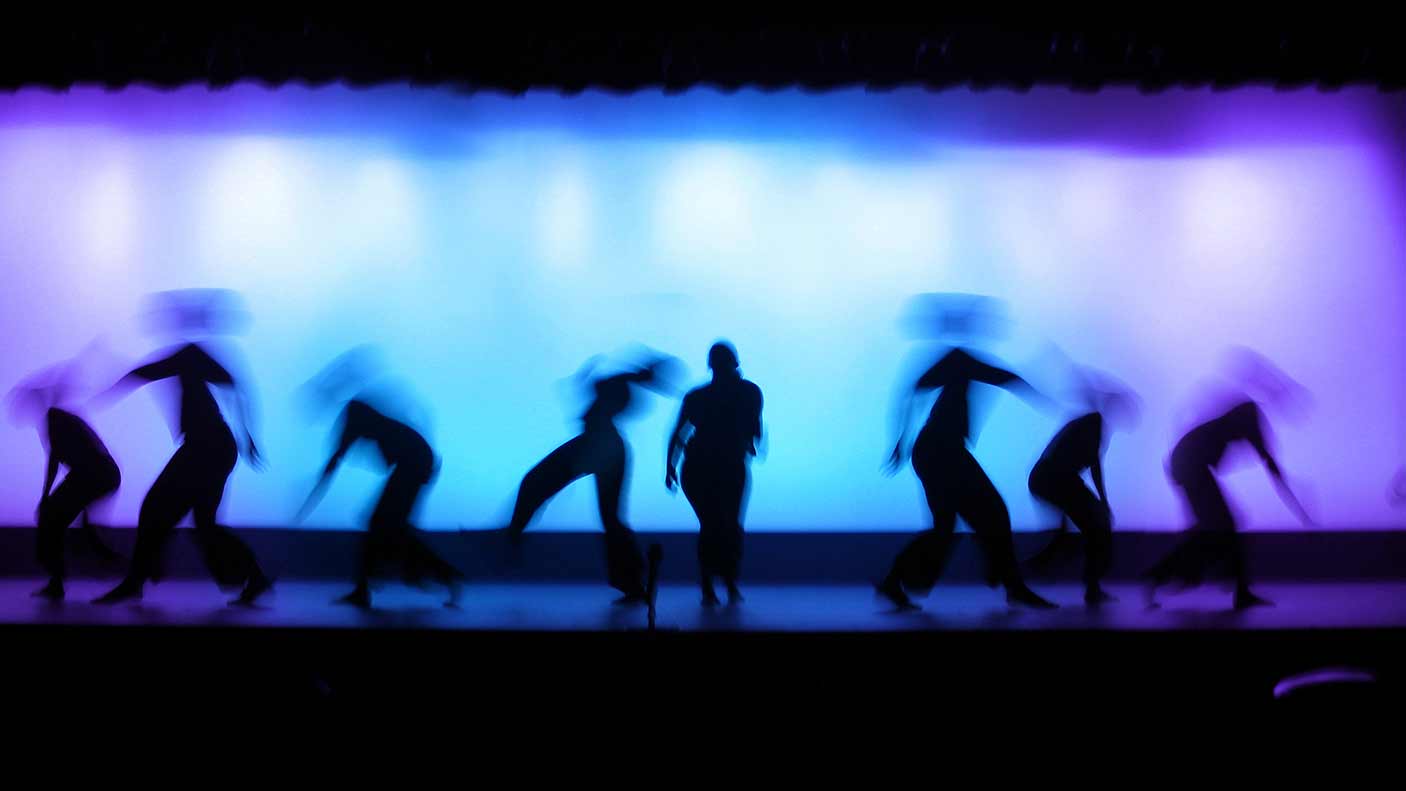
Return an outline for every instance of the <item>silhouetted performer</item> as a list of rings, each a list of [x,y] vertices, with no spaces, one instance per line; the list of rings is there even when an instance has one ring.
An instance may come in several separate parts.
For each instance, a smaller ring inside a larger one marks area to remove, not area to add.
[[[748,483],[748,460],[756,454],[756,443],[761,437],[762,392],[755,384],[742,378],[735,349],[721,341],[710,348],[707,362],[714,375],[711,383],[686,393],[666,453],[666,486],[671,492],[681,480],[683,490],[700,523],[698,550],[703,605],[712,606],[719,602],[712,583],[715,577],[723,579],[731,604],[743,600],[737,585],[743,542],[742,509]],[[684,456],[681,479],[677,468],[680,452]]]
[[[1111,564],[1112,536],[1112,516],[1105,487],[1101,459],[1106,443],[1104,417],[1098,412],[1091,412],[1069,421],[1052,439],[1031,471],[1029,478],[1029,489],[1032,495],[1058,511],[1060,522],[1055,538],[1031,563],[1036,567],[1045,566],[1060,547],[1070,521],[1083,534],[1085,542],[1085,564],[1084,568],[1085,602],[1093,606],[1113,599],[1102,588],[1100,582]],[[1097,495],[1088,489],[1081,477],[1083,470],[1089,470]]]
[[[970,436],[969,389],[974,382],[994,385],[1028,397],[1039,396],[1029,384],[1013,373],[980,361],[962,349],[954,347],[918,378],[900,410],[899,437],[889,460],[888,472],[896,472],[904,460],[907,433],[915,398],[920,394],[940,389],[931,414],[912,447],[912,464],[924,488],[934,527],[919,534],[896,559],[888,574],[876,588],[899,609],[916,608],[906,591],[929,591],[943,571],[950,551],[957,518],[961,517],[975,534],[986,556],[990,573],[1005,586],[1008,602],[1050,609],[1055,606],[1032,591],[1023,581],[1015,560],[1010,520],[1004,501],[966,445]]]
[[[120,469],[94,430],[76,414],[52,405],[46,412],[42,431],[48,454],[43,496],[37,510],[37,553],[39,562],[49,576],[48,583],[33,595],[59,601],[65,597],[64,580],[66,576],[65,537],[68,527],[82,514],[84,532],[100,556],[110,559],[118,556],[96,536],[96,530],[90,519],[90,509],[114,493],[121,483]],[[67,474],[55,489],[54,484],[60,466],[67,467]]]
[[[577,479],[590,475],[595,478],[600,517],[604,528],[609,584],[623,594],[617,604],[643,604],[647,599],[643,576],[643,561],[634,533],[624,522],[622,497],[627,475],[628,447],[613,421],[630,407],[633,386],[655,387],[658,369],[668,361],[658,359],[631,371],[593,380],[590,384],[595,398],[582,416],[583,432],[554,450],[528,472],[521,483],[508,530],[515,541],[519,538],[535,514],[553,496]]]
[[[1261,409],[1255,402],[1246,400],[1236,405],[1223,414],[1191,429],[1175,446],[1168,463],[1168,472],[1187,503],[1195,521],[1180,545],[1148,572],[1151,582],[1148,594],[1148,605],[1155,606],[1156,588],[1175,580],[1189,587],[1198,585],[1210,569],[1221,562],[1227,562],[1235,581],[1234,608],[1242,609],[1271,603],[1250,591],[1242,544],[1233,514],[1214,473],[1232,444],[1243,442],[1249,444],[1259,456],[1269,473],[1281,498],[1305,524],[1313,523],[1288,486],[1270,448],[1270,438]]]
[[[249,432],[247,396],[231,374],[200,346],[190,342],[162,359],[134,369],[113,386],[104,397],[117,398],[135,388],[164,379],[175,379],[179,389],[179,429],[182,442],[147,494],[139,511],[137,540],[130,569],[124,581],[95,602],[113,603],[142,597],[144,583],[159,575],[164,548],[177,524],[188,513],[192,513],[195,525],[194,534],[210,573],[222,587],[244,586],[240,594],[231,604],[251,604],[272,586],[249,547],[232,532],[216,523],[227,480],[239,458],[239,446],[210,389],[215,386],[231,392],[238,407],[246,457],[252,465],[259,465],[258,450]]]
[[[371,607],[370,580],[383,564],[398,557],[401,561],[403,578],[414,585],[428,577],[446,586],[451,594],[445,606],[454,606],[457,600],[459,572],[439,557],[417,537],[411,519],[423,491],[438,473],[438,462],[431,446],[421,434],[406,424],[388,417],[361,400],[355,399],[348,403],[342,414],[340,435],[335,449],[298,516],[299,522],[316,505],[347,452],[359,442],[366,441],[375,444],[391,473],[369,520],[354,591],[336,601],[364,608]]]

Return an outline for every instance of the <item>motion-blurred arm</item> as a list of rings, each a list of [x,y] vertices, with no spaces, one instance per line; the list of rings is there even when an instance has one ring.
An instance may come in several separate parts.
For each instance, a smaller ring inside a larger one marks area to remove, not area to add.
[[[132,391],[152,382],[178,375],[179,371],[176,355],[173,355],[145,364],[133,369],[104,391],[93,397],[92,402],[95,407],[104,408],[123,398]]]
[[[903,392],[900,396],[894,412],[895,418],[895,430],[896,438],[894,447],[888,459],[883,468],[885,474],[893,475],[901,468],[907,456],[908,450],[908,442],[907,433],[912,420],[912,415],[918,394],[923,391],[920,379],[919,384],[913,388]]]
[[[750,450],[752,456],[757,456],[759,445],[763,445],[763,430],[761,418],[763,406],[763,397],[759,387],[755,391],[755,398],[754,411],[752,417],[752,442]]]
[[[681,405],[675,424],[671,433],[666,452],[666,477],[665,481],[666,489],[673,491],[678,483],[677,464],[687,438],[687,430],[690,424],[686,415],[687,411],[687,400],[685,404]]]
[[[1266,454],[1263,458],[1280,499],[1301,522],[1306,527],[1314,527],[1316,524],[1289,485],[1275,459]]]
[[[308,495],[295,517],[295,521],[302,522],[321,501],[332,478],[348,451],[357,439],[350,426],[345,424],[344,417],[344,425],[336,448],[324,466],[319,478]]]
[[[1252,436],[1248,439],[1259,455],[1269,474],[1280,499],[1301,522],[1305,527],[1313,527],[1315,523],[1289,485],[1279,465],[1270,448],[1270,439],[1261,426],[1256,436]]]
[[[969,374],[972,380],[1000,387],[1017,396],[1038,409],[1049,410],[1055,406],[1054,401],[1035,388],[1030,383],[1011,371],[974,359],[970,362],[973,366]]]
[[[1102,464],[1102,453],[1095,458],[1090,470],[1090,475],[1103,507],[1109,518],[1110,526],[1112,519],[1111,508],[1105,486]]]
[[[248,462],[257,469],[262,467],[261,458],[254,437],[254,407],[252,391],[243,372],[238,379],[224,366],[203,351],[199,350],[199,361],[204,364],[203,374],[206,381],[226,388],[233,402],[234,411],[244,442],[244,449]]]
[[[58,472],[59,462],[51,447],[48,454],[44,484],[39,505],[36,511],[36,518],[42,510],[48,499]]]

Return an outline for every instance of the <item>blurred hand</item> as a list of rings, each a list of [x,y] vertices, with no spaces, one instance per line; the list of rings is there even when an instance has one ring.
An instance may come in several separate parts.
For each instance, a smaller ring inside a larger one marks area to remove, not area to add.
[[[666,473],[665,484],[667,491],[674,492],[678,485],[678,478],[676,469],[672,466],[668,466]]]
[[[257,447],[252,437],[247,440],[247,444],[245,453],[247,461],[256,470],[262,471],[264,468],[263,460]]]
[[[317,489],[313,489],[293,517],[293,524],[299,524],[303,523],[317,505],[320,499]]]
[[[891,476],[897,473],[902,467],[905,460],[902,445],[902,443],[896,444],[889,458],[882,468],[885,475]]]
[[[1395,506],[1401,506],[1406,505],[1406,468],[1396,474],[1393,479],[1389,494],[1389,502]]]

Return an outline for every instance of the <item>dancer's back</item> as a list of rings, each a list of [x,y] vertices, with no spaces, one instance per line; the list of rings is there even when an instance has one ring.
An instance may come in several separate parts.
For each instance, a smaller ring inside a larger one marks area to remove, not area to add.
[[[110,466],[114,463],[111,454],[91,427],[83,419],[72,413],[57,407],[50,407],[46,416],[46,428],[50,452],[56,460],[74,471],[89,471]]]
[[[363,401],[353,399],[345,409],[342,444],[346,446],[359,439],[369,440],[376,446],[387,466],[408,471],[431,472],[436,464],[433,450],[426,439],[415,429],[404,423],[384,415]]]
[[[1102,415],[1097,412],[1092,412],[1073,419],[1063,426],[1046,447],[1036,465],[1036,469],[1064,472],[1079,472],[1092,467],[1098,462],[1102,447],[1103,421]]]
[[[234,379],[225,368],[197,344],[191,343],[183,346],[165,358],[138,368],[134,373],[140,377],[152,381],[175,377],[179,386],[179,428],[182,435],[189,437],[228,432],[228,426],[209,385],[231,385]]]
[[[760,434],[761,390],[753,383],[739,377],[717,379],[686,394],[682,408],[683,418],[694,427],[686,446],[687,453],[695,458],[701,455],[719,458],[742,458],[755,452],[755,439]]]
[[[921,390],[942,389],[922,431],[943,444],[964,447],[971,434],[970,421],[969,387],[974,382],[995,385],[1007,384],[1017,378],[1014,374],[980,361],[961,348],[953,348],[945,354],[918,379],[917,387]]]
[[[1223,414],[1195,427],[1179,440],[1172,452],[1169,465],[1174,477],[1216,468],[1222,461],[1228,448],[1233,444],[1241,441],[1249,443],[1262,456],[1268,455],[1260,408],[1252,401],[1243,401]]]

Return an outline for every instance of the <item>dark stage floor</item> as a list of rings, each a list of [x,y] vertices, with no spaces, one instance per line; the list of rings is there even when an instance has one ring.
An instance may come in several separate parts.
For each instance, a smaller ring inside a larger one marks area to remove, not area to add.
[[[1380,582],[1264,584],[1258,590],[1277,605],[1244,612],[1231,611],[1229,594],[1217,586],[1158,596],[1164,606],[1154,611],[1144,608],[1142,589],[1127,584],[1109,587],[1120,601],[1092,611],[1082,604],[1078,585],[1045,585],[1038,590],[1063,606],[1053,612],[1008,608],[1001,593],[978,586],[941,586],[923,602],[922,612],[893,613],[867,587],[848,585],[760,585],[747,588],[747,601],[738,607],[702,608],[693,586],[663,585],[658,598],[659,628],[712,632],[871,632],[929,630],[1091,630],[1114,631],[1369,629],[1406,628],[1406,581]],[[149,586],[143,602],[113,606],[95,606],[87,601],[112,586],[109,581],[70,582],[69,601],[57,604],[31,598],[28,594],[43,583],[38,579],[0,579],[0,624],[88,626],[482,630],[536,631],[629,630],[646,626],[645,610],[610,606],[613,592],[601,584],[486,584],[466,586],[459,610],[444,609],[440,593],[389,585],[376,592],[376,609],[368,613],[330,603],[349,588],[345,583],[285,581],[255,609],[225,607],[226,595],[207,582],[181,580]]]
[[[178,580],[155,585],[142,603],[103,607],[87,603],[112,583],[85,579],[70,583],[71,602],[52,604],[29,598],[38,578],[4,578],[0,580],[0,629],[8,648],[0,658],[0,696],[12,709],[177,711],[203,719],[241,710],[363,712],[369,707],[408,714],[462,707],[512,728],[537,729],[544,717],[582,727],[635,727],[644,705],[658,723],[702,728],[697,712],[717,710],[795,729],[936,716],[933,712],[1078,714],[1103,720],[1116,714],[1140,717],[1283,709],[1273,690],[1287,677],[1327,667],[1366,668],[1379,682],[1334,693],[1332,711],[1392,710],[1402,702],[1400,669],[1406,666],[1406,582],[1264,583],[1259,589],[1279,606],[1238,613],[1229,610],[1229,593],[1212,586],[1165,598],[1162,610],[1146,610],[1137,586],[1111,585],[1121,601],[1093,612],[1082,606],[1078,585],[1043,585],[1038,590],[1065,605],[1054,611],[1010,610],[999,592],[968,584],[939,587],[917,613],[893,613],[864,586],[760,584],[747,588],[748,600],[737,608],[702,609],[694,586],[668,584],[659,591],[657,632],[647,633],[644,609],[611,607],[612,591],[600,584],[497,583],[466,586],[460,610],[444,609],[438,593],[389,585],[377,593],[377,610],[366,612],[330,604],[346,583],[286,580],[258,610],[226,607],[224,594],[207,581]],[[1305,728],[1343,720],[1312,714]]]

